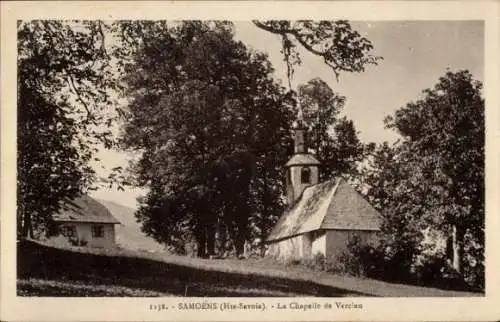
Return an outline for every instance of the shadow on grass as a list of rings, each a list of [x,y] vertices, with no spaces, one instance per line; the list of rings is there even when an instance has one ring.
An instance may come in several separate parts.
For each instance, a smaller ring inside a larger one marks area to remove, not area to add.
[[[18,279],[38,279],[80,283],[88,285],[106,285],[141,289],[170,294],[177,296],[188,296],[197,297],[201,296],[224,297],[292,296],[316,296],[331,297],[354,296],[371,296],[371,295],[333,287],[307,281],[260,275],[205,270],[193,267],[141,258],[118,256],[109,256],[77,252],[49,247],[37,243],[24,241],[18,244],[18,261],[17,265]],[[45,292],[37,292],[36,296],[58,296],[55,291]],[[61,293],[59,296],[82,296],[78,293],[73,294]],[[18,295],[34,295],[31,293],[27,294],[18,290]]]

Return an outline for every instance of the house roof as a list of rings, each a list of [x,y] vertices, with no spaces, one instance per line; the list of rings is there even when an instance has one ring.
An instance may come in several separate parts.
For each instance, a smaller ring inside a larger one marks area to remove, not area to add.
[[[60,211],[52,216],[53,220],[56,222],[81,222],[104,223],[119,224],[120,222],[112,216],[111,212],[107,208],[97,201],[89,196],[84,195],[79,198],[68,200],[64,202]]]
[[[307,153],[297,153],[299,154],[294,154],[292,158],[284,165],[288,167],[296,165],[319,165],[320,163],[314,156],[314,155]]]
[[[380,214],[351,186],[341,178],[331,180],[311,186],[305,189],[301,197],[295,205],[283,214],[270,234],[267,239],[268,242],[276,241],[311,231],[322,229],[353,230],[369,230],[376,231],[380,230],[381,218]]]

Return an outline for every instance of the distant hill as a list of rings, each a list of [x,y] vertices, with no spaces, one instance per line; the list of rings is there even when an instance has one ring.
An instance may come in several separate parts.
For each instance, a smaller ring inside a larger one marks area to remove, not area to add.
[[[116,241],[118,245],[126,249],[133,250],[139,250],[151,252],[159,252],[164,251],[164,246],[158,243],[152,238],[145,235],[141,230],[140,224],[136,222],[136,219],[134,215],[135,210],[112,201],[100,199],[96,199],[109,210],[116,219],[120,221],[121,224],[116,225]]]

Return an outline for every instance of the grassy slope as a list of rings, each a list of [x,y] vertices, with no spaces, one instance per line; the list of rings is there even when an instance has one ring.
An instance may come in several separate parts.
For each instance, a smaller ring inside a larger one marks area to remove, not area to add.
[[[100,203],[104,205],[121,224],[116,225],[116,241],[118,245],[126,249],[159,252],[164,250],[164,247],[153,239],[147,236],[141,231],[140,224],[136,222],[134,215],[135,210],[131,208],[121,205],[112,201],[97,199]]]
[[[476,296],[481,294],[448,291],[404,285],[392,284],[374,280],[354,278],[310,271],[301,267],[287,267],[269,260],[207,260],[161,254],[152,254],[121,250],[105,251],[88,250],[74,251],[49,247],[31,242],[24,242],[19,245],[18,254],[18,294],[22,296],[220,296],[228,297],[275,296],[336,296]]]

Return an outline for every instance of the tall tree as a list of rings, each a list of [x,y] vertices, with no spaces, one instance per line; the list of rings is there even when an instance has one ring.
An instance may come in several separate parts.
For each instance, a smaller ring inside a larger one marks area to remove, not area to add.
[[[468,71],[452,72],[448,71],[433,88],[424,91],[425,97],[414,103],[410,103],[396,112],[395,116],[387,119],[388,127],[397,130],[404,138],[410,152],[413,156],[414,173],[410,179],[421,183],[421,188],[426,197],[425,219],[438,228],[447,230],[453,239],[453,266],[458,272],[462,273],[465,236],[469,234],[473,241],[484,247],[484,101],[481,95],[482,84],[474,79]]]
[[[133,99],[130,105],[130,119],[124,131],[124,146],[143,152],[137,167],[138,183],[163,192],[163,197],[157,197],[158,204],[175,205],[176,212],[166,211],[161,214],[164,218],[162,225],[176,226],[180,220],[169,220],[173,216],[181,216],[189,227],[198,244],[198,255],[203,256],[214,251],[216,227],[222,223],[227,229],[238,253],[242,253],[245,240],[249,238],[249,224],[259,204],[260,209],[276,205],[275,201],[265,200],[262,190],[274,191],[281,186],[268,181],[276,177],[277,165],[285,162],[285,151],[279,148],[290,142],[288,125],[291,115],[287,107],[288,96],[272,78],[272,69],[265,55],[248,51],[243,44],[234,40],[231,29],[222,23],[191,21],[175,23],[169,26],[162,22],[154,23],[130,22],[135,30],[142,30],[141,42],[128,67],[127,81]],[[149,197],[138,214],[146,232],[163,241],[169,242],[163,234],[166,230],[157,230]]]
[[[423,231],[427,226],[421,221],[423,208],[425,204],[425,196],[420,189],[420,185],[414,181],[407,180],[413,173],[413,155],[407,151],[407,145],[400,142],[390,145],[386,142],[378,145],[373,145],[368,148],[368,152],[357,177],[358,190],[382,215],[383,219],[381,227],[382,235],[381,244],[383,252],[390,270],[391,278],[404,279],[408,278],[416,257],[419,251],[419,246],[423,239]]]
[[[88,164],[96,150],[96,143],[103,143],[108,146],[112,145],[112,134],[107,126],[113,117],[113,113],[108,114],[112,101],[107,90],[113,87],[103,28],[100,22],[52,21],[47,20],[41,21],[34,20],[18,22],[18,107],[18,175],[17,179],[18,197],[17,223],[19,237],[34,236],[34,231],[43,229],[50,219],[52,213],[58,210],[62,200],[74,197],[91,186],[95,175]]]
[[[303,114],[304,122],[308,129],[306,137],[307,137],[308,145],[316,154],[321,161],[320,180],[326,180],[340,175],[355,176],[357,162],[361,161],[363,157],[364,146],[359,139],[353,122],[345,117],[340,118],[339,114],[343,109],[346,98],[334,92],[327,83],[317,77],[304,84],[299,86],[298,92],[299,96],[300,104]]]
[[[418,101],[409,103],[386,120],[387,127],[396,130],[403,138],[392,147],[385,144],[377,148],[371,158],[372,162],[364,173],[364,192],[385,215],[387,231],[397,245],[407,253],[418,254],[418,244],[422,241],[424,229],[439,231],[450,237],[452,248],[449,254],[454,270],[468,278],[484,279],[484,101],[481,94],[482,83],[475,81],[469,71],[448,72],[438,80],[434,88],[423,90],[424,97]]]

